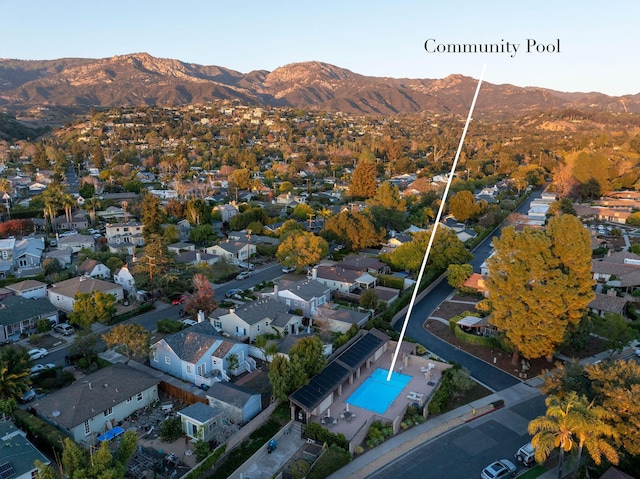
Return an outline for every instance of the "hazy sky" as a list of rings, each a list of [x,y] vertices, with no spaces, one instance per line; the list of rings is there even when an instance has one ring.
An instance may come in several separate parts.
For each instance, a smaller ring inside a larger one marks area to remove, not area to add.
[[[612,2],[567,0],[509,1],[486,0],[360,1],[289,1],[139,0],[0,0],[0,58],[51,59],[66,57],[100,58],[138,52],[200,64],[222,66],[246,73],[253,70],[270,70],[294,62],[316,60],[333,64],[360,74],[401,78],[442,78],[455,72],[477,78],[486,62],[485,81],[497,84],[511,83],[520,86],[536,86],[565,91],[598,91],[612,95],[640,94],[639,28],[640,4],[637,0],[621,0]],[[499,45],[504,53],[426,53],[425,43],[429,38],[429,47],[444,49],[447,44]],[[538,45],[560,47],[560,53],[526,52],[528,38]],[[520,45],[513,57],[513,44]]]

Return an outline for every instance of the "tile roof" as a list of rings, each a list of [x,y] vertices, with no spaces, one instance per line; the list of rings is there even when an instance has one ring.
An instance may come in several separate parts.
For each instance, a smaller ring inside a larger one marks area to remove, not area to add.
[[[70,429],[75,427],[116,405],[159,383],[159,379],[152,377],[144,372],[135,369],[125,364],[113,364],[97,371],[81,379],[66,387],[40,399],[38,404],[34,407],[39,414],[49,418],[56,423]]]
[[[625,308],[628,302],[627,300],[621,297],[611,295],[607,294],[596,293],[594,299],[588,304],[589,308],[595,309],[600,311],[609,312],[620,314],[623,314]]]

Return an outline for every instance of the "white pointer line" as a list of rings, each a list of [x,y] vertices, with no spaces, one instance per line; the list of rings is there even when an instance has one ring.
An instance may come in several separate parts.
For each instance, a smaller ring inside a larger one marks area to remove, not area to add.
[[[387,381],[389,381],[393,372],[406,330],[415,302],[424,273],[439,223],[445,206],[445,202],[454,176],[461,151],[468,128],[486,69],[486,63],[482,70],[462,134],[442,198],[433,226],[428,244],[419,272],[410,301],[396,348],[387,377]]]

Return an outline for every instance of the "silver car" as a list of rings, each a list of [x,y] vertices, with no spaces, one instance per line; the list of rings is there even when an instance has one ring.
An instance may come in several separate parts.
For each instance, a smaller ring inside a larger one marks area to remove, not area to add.
[[[481,474],[482,479],[502,479],[514,476],[516,472],[516,466],[510,461],[506,459],[502,459],[494,462],[485,468],[483,470]]]

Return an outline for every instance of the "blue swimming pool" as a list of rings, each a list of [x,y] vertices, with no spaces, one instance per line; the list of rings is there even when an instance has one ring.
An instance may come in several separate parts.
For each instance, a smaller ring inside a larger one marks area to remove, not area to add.
[[[393,372],[390,379],[387,382],[388,370],[378,368],[365,381],[346,401],[348,404],[366,409],[380,414],[384,414],[390,405],[396,398],[408,383],[411,379],[411,376],[399,373]]]

